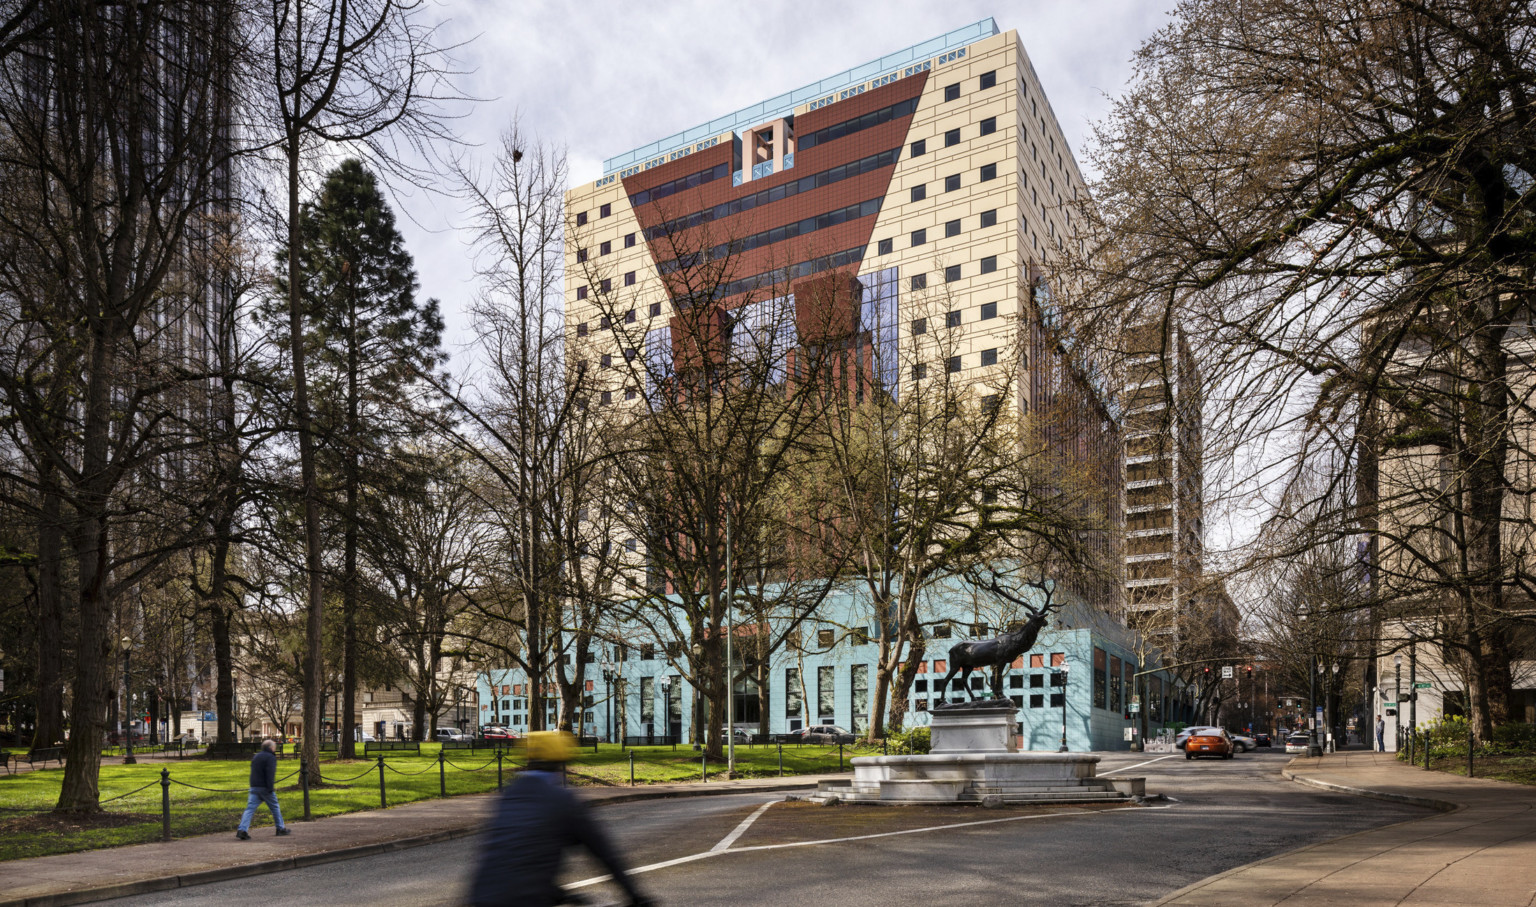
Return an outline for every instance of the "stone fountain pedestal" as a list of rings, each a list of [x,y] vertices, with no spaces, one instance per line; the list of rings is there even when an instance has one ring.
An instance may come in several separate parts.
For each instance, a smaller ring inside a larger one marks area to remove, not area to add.
[[[1105,779],[1094,776],[1100,757],[1089,754],[1018,751],[1015,730],[1016,707],[1009,700],[987,700],[943,706],[930,712],[932,743],[930,754],[854,758],[852,782],[823,781],[812,800],[905,804],[954,802],[979,804],[1123,802],[1144,794],[1144,779]]]

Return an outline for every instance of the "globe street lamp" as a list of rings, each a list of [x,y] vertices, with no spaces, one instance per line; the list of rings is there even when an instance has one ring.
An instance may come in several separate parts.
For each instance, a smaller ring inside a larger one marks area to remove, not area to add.
[[[1067,741],[1067,699],[1069,667],[1065,657],[1059,667],[1062,704],[1062,731],[1059,752],[1065,753],[1069,751]]]
[[[126,748],[123,764],[128,765],[137,764],[133,752],[133,730],[131,680],[131,649],[132,641],[130,637],[125,635],[121,640],[124,656],[124,712],[127,717],[125,724],[126,740]]]

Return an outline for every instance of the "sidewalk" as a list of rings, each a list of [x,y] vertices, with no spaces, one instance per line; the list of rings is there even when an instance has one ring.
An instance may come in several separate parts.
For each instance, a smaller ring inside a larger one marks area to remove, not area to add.
[[[0,907],[50,907],[91,902],[326,863],[450,840],[475,833],[490,813],[494,793],[410,803],[389,809],[364,811],[307,822],[292,821],[293,835],[278,839],[270,826],[253,828],[251,841],[234,839],[235,812],[228,833],[0,863]],[[821,780],[846,775],[805,775],[776,778],[580,789],[582,796],[595,805],[648,799],[813,788]]]
[[[1184,905],[1281,904],[1293,907],[1329,904],[1448,907],[1472,904],[1487,907],[1536,905],[1536,790],[1528,786],[1429,772],[1397,762],[1390,753],[1353,752],[1293,760],[1284,774],[1297,782],[1340,791],[1426,806],[1440,810],[1437,814],[1343,837],[1287,853],[1202,880],[1156,903]]]

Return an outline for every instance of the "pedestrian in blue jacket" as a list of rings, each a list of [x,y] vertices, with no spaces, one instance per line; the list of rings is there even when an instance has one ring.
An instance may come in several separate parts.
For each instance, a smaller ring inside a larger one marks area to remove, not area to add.
[[[269,738],[263,741],[261,750],[254,755],[251,761],[248,802],[240,821],[236,835],[238,840],[248,840],[250,836],[248,830],[259,804],[265,803],[273,818],[278,836],[289,835],[290,831],[284,823],[275,793],[275,778],[277,761],[275,753],[277,745],[275,740]]]

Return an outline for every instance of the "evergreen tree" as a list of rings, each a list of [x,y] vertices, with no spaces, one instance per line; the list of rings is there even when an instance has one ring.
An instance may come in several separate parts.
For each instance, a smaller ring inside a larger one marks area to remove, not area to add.
[[[355,715],[360,609],[359,539],[366,496],[410,485],[400,481],[411,468],[410,440],[426,428],[425,410],[433,405],[428,384],[418,379],[439,367],[446,357],[439,346],[443,324],[436,299],[417,301],[417,273],[375,176],[356,159],[345,161],[328,174],[316,199],[301,208],[297,259],[304,303],[304,333],[313,369],[311,376],[318,462],[322,487],[343,545],[339,579],[342,604],[343,712],[348,717],[338,752],[347,757],[353,752],[350,716]]]

